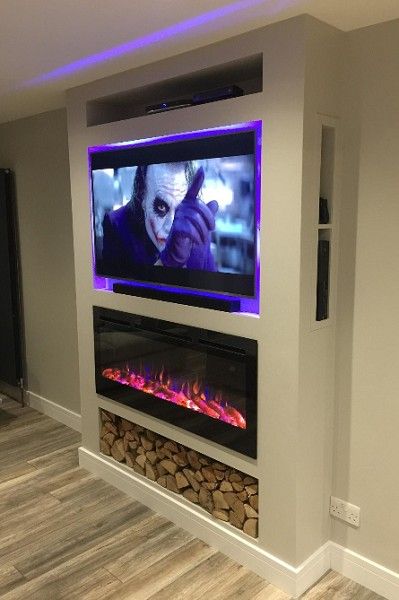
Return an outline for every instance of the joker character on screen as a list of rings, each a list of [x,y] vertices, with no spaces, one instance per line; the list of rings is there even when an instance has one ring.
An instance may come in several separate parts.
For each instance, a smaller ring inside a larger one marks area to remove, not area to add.
[[[202,166],[195,173],[191,161],[174,163],[154,164],[137,167],[133,185],[132,198],[125,206],[106,214],[103,221],[103,262],[106,272],[122,276],[140,265],[158,265],[170,267],[215,271],[216,267],[210,248],[210,235],[215,227],[215,216],[218,210],[218,204],[215,200],[206,204],[198,197],[205,177]]]

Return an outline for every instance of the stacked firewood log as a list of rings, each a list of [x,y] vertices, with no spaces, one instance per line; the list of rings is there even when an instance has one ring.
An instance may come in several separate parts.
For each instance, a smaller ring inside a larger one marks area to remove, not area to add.
[[[252,537],[258,537],[258,480],[224,464],[217,462],[210,458],[109,412],[101,410],[100,452],[113,457],[116,461],[125,463],[137,473],[157,483],[170,491],[181,495],[187,500],[200,506],[216,518],[229,523]]]

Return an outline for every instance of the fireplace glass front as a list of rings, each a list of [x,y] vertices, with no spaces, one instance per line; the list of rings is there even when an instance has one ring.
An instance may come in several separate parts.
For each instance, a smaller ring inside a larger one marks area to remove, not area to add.
[[[96,383],[97,393],[146,413],[252,457],[256,457],[256,433],[257,343],[253,340],[155,319],[94,307],[94,324]]]

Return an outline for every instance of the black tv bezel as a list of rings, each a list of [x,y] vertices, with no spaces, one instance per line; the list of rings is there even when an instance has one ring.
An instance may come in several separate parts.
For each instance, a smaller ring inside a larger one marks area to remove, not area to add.
[[[131,283],[158,285],[165,287],[172,286],[199,292],[246,298],[256,298],[256,256],[254,258],[254,270],[252,274],[237,274],[165,267],[142,265],[128,272],[106,272],[98,263],[95,248],[95,234],[93,180],[92,174],[93,170],[147,164],[155,164],[188,160],[234,156],[249,154],[254,156],[254,171],[253,175],[254,187],[254,216],[257,213],[256,179],[257,151],[257,132],[255,126],[241,131],[229,131],[193,132],[191,137],[166,141],[161,138],[144,145],[139,144],[129,145],[112,145],[89,149],[89,170],[91,194],[93,265],[94,276]],[[256,254],[258,233],[256,223],[254,229],[254,248]]]

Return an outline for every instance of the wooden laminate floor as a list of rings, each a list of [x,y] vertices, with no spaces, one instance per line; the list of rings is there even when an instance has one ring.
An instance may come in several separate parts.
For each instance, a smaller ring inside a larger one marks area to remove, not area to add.
[[[8,399],[0,408],[0,597],[4,600],[173,600],[193,600],[207,598],[214,600],[288,600],[288,596],[238,564],[78,466],[77,450],[80,440],[80,434],[27,407],[23,408]],[[303,596],[304,600],[377,600],[382,598],[331,571],[313,588]]]

